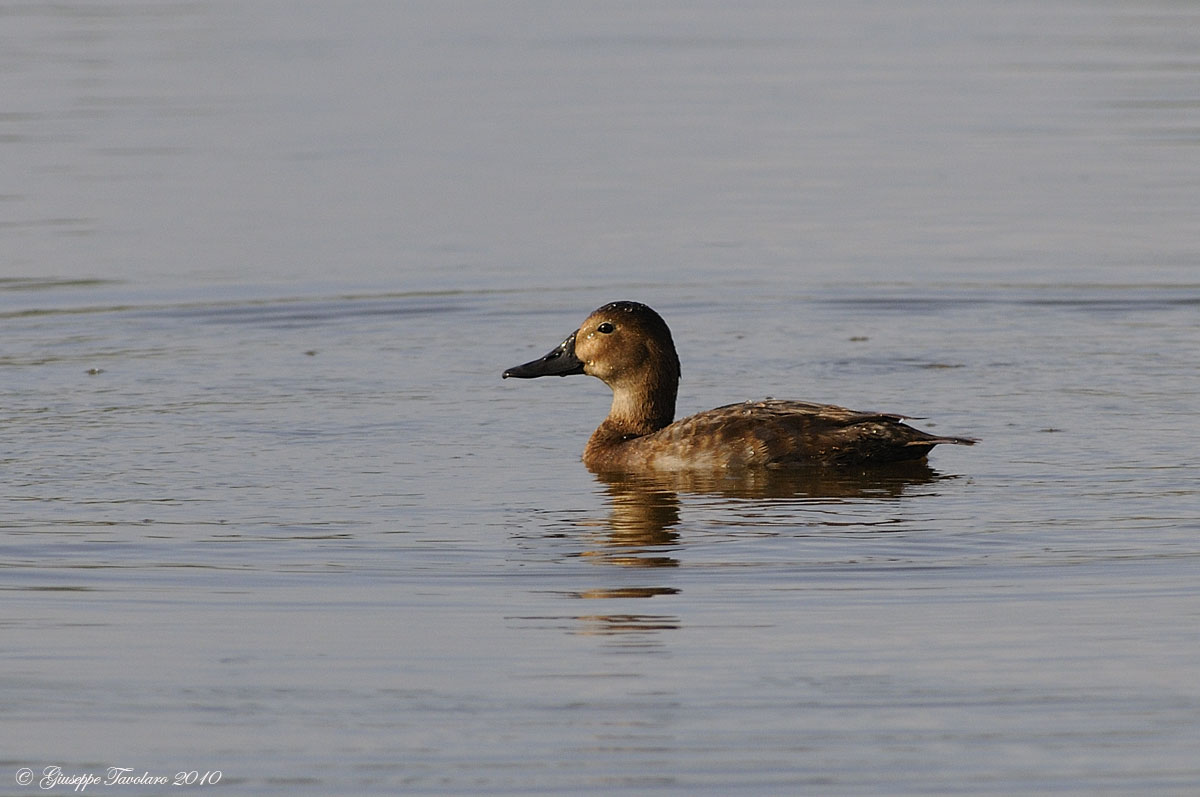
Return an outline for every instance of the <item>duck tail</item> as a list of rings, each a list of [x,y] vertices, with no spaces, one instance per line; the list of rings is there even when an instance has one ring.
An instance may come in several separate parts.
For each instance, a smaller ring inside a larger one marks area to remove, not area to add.
[[[972,446],[979,442],[977,438],[961,437],[944,437],[932,436],[927,438],[918,440],[911,441],[906,445],[918,445],[923,446],[945,444]]]

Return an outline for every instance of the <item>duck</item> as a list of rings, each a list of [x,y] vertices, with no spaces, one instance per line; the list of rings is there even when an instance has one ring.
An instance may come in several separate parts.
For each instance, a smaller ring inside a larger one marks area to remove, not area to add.
[[[614,301],[595,310],[553,350],[538,359],[506,369],[501,377],[524,379],[585,374],[601,379],[612,391],[611,411],[589,438],[582,455],[583,464],[594,472],[695,471],[792,468],[809,465],[858,466],[923,460],[935,446],[945,444],[970,446],[978,442],[975,438],[933,435],[904,423],[910,416],[853,410],[834,405],[792,400],[768,399],[730,404],[674,420],[681,367],[670,329],[662,317],[647,305],[633,301]]]

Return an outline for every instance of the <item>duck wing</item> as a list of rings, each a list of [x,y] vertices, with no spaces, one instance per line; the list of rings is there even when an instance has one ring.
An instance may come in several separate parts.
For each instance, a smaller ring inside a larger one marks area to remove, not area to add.
[[[705,467],[784,467],[818,463],[846,465],[895,462],[922,459],[937,444],[973,445],[974,439],[936,436],[904,424],[905,416],[887,413],[863,412],[833,405],[783,400],[763,400],[728,405],[684,418],[637,441],[648,452],[655,451],[681,464]]]

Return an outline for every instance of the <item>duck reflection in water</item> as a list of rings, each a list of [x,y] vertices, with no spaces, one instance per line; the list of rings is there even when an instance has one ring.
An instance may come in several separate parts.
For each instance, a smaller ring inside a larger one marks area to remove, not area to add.
[[[773,505],[792,504],[798,511],[818,505],[875,499],[898,499],[915,487],[953,478],[939,473],[923,462],[900,462],[890,466],[850,471],[839,468],[792,468],[785,471],[743,471],[724,473],[685,471],[674,473],[648,472],[598,472],[595,477],[605,488],[611,503],[606,544],[614,549],[662,548],[677,545],[679,540],[678,526],[685,510],[679,495],[727,499],[732,511],[745,501],[768,499]],[[623,558],[613,564],[628,564],[640,567],[669,567],[678,563],[675,559],[659,556],[632,563]]]
[[[599,471],[595,475],[609,496],[611,506],[601,550],[587,554],[606,563],[632,567],[678,567],[679,561],[669,553],[680,545],[679,527],[687,508],[680,495],[692,495],[706,500],[711,510],[712,499],[727,500],[729,510],[735,512],[747,501],[770,501],[774,507],[787,506],[801,512],[807,508],[851,501],[901,498],[915,487],[948,479],[923,462],[904,462],[863,469],[835,469],[818,466],[781,470],[742,470],[731,472]]]
[[[582,554],[595,562],[627,568],[675,568],[681,564],[674,554],[683,544],[679,528],[686,520],[689,498],[708,505],[726,503],[723,508],[737,514],[749,507],[781,506],[791,525],[804,522],[801,512],[844,503],[878,500],[893,501],[918,488],[947,478],[920,461],[854,471],[819,467],[781,471],[742,471],[734,473],[679,473],[602,471],[595,474],[610,499],[610,513],[604,521],[592,524],[602,529],[593,536],[596,547]],[[583,624],[574,631],[585,635],[618,636],[625,640],[620,644],[656,647],[656,633],[683,627],[679,616],[641,613],[575,615],[572,619]],[[586,589],[569,594],[576,599],[607,599],[652,598],[680,593],[676,586],[624,586]],[[819,526],[829,521],[819,519],[807,522]],[[846,526],[844,519],[833,524],[842,530]]]

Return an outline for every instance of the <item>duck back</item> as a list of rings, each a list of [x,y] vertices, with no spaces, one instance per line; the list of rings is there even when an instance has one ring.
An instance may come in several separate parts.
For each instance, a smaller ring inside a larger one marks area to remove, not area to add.
[[[920,460],[937,444],[973,445],[974,439],[936,436],[904,424],[904,415],[862,412],[831,405],[785,400],[766,400],[728,405],[692,415],[647,435],[622,439],[605,435],[603,425],[593,436],[584,452],[584,463],[594,470],[648,468],[674,470],[722,468],[781,468],[809,464],[849,465]]]

